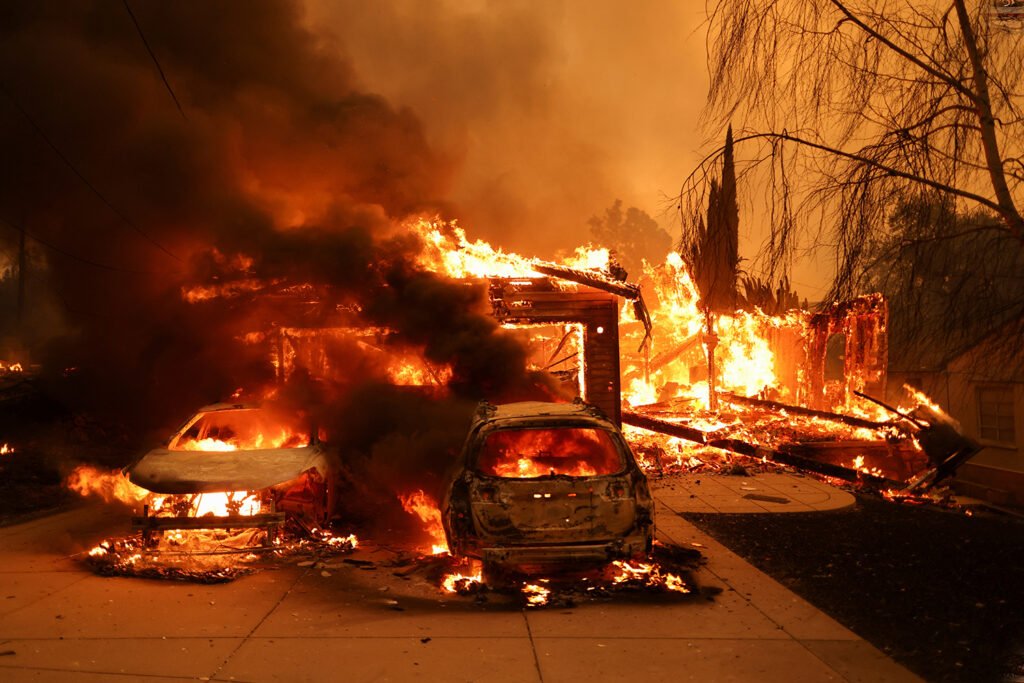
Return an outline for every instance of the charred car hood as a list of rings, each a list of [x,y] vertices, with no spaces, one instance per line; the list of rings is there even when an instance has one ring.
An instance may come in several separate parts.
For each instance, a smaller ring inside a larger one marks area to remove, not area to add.
[[[322,448],[318,446],[256,450],[216,451],[180,451],[161,448],[152,450],[125,472],[132,483],[155,493],[169,494],[206,493],[263,489],[294,479],[310,469],[316,469],[322,476],[327,474],[327,462]]]

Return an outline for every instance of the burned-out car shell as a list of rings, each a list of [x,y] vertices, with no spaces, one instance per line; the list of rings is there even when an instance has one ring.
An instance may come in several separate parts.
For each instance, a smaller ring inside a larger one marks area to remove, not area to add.
[[[192,415],[175,433],[165,447],[153,449],[125,468],[124,472],[131,482],[156,494],[184,495],[244,491],[265,491],[273,500],[279,511],[297,514],[319,524],[326,523],[333,509],[331,480],[332,474],[331,459],[325,447],[314,436],[300,446],[273,448],[243,448],[236,450],[182,450],[177,445],[200,420],[214,416],[228,419],[235,414],[257,413],[262,409],[259,404],[237,404],[219,403],[205,406]]]
[[[640,556],[650,551],[654,531],[653,504],[648,484],[620,430],[598,408],[578,401],[574,403],[525,402],[494,406],[483,402],[478,409],[459,459],[449,476],[442,507],[442,519],[449,546],[454,554],[480,558],[486,567],[503,566],[524,571],[562,567]],[[539,430],[546,433],[570,430],[594,432],[617,453],[617,466],[599,474],[569,475],[552,472],[539,476],[495,476],[481,468],[481,453],[489,436],[514,430]]]

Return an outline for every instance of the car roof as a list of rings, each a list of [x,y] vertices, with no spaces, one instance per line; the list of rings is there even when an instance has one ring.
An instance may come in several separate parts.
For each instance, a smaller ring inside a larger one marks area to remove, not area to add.
[[[476,422],[490,422],[515,421],[521,419],[546,418],[576,418],[588,421],[596,421],[614,426],[596,407],[578,400],[571,403],[542,402],[538,401],[519,402],[495,405],[483,401],[479,406],[476,415]]]

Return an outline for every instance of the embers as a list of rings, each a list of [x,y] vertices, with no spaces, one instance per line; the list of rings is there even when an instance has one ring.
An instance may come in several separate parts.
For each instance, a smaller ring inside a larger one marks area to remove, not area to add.
[[[89,551],[85,562],[100,575],[187,581],[201,583],[222,583],[258,571],[266,562],[308,553],[320,559],[352,552],[359,543],[354,535],[340,536],[321,529],[308,529],[289,520],[279,534],[271,534],[265,529],[221,529],[167,530],[156,536],[139,535],[105,540]]]
[[[507,599],[517,600],[523,607],[534,608],[547,606],[566,607],[589,601],[613,599],[626,596],[665,599],[710,598],[718,590],[697,585],[694,571],[703,559],[698,550],[656,544],[650,556],[641,559],[619,560],[598,565],[584,571],[578,570],[532,574],[509,568],[499,569],[492,567],[483,572],[479,563],[451,558],[443,561],[438,575],[437,559],[425,558],[421,561],[433,565],[434,579],[442,591],[472,597],[479,602]]]

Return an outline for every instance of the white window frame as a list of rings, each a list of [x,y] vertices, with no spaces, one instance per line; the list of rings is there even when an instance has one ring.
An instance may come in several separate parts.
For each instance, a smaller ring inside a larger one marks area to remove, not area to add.
[[[978,421],[978,434],[982,442],[1003,446],[1017,447],[1016,422],[1016,404],[1013,384],[986,384],[975,387],[975,395],[977,408],[976,413]],[[986,405],[990,408],[987,412],[983,410],[983,394],[988,394]],[[1009,417],[1009,426],[1000,426],[1000,423]],[[996,392],[1003,395],[997,397]]]

